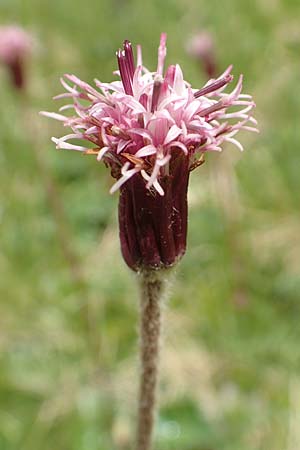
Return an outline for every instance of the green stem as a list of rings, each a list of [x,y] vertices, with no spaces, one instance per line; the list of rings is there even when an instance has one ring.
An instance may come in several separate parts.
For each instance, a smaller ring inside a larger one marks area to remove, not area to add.
[[[137,437],[136,450],[150,450],[152,441],[155,415],[156,409],[156,395],[158,376],[159,348],[161,329],[161,316],[162,296],[165,286],[165,281],[159,272],[150,271],[152,272],[144,272],[140,275],[141,299],[140,338],[141,379],[140,384],[138,415]]]

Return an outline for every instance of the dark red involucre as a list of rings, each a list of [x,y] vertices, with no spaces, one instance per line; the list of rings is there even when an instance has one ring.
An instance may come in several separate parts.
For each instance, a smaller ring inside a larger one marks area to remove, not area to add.
[[[160,196],[154,189],[150,190],[146,188],[144,179],[138,174],[128,180],[120,189],[119,210],[119,219],[121,250],[124,259],[129,267],[134,270],[167,268],[172,266],[184,255],[186,248],[187,224],[187,193],[189,177],[188,159],[183,155],[182,150],[173,152],[169,165],[169,174],[161,178],[160,182],[164,190],[164,196]]]

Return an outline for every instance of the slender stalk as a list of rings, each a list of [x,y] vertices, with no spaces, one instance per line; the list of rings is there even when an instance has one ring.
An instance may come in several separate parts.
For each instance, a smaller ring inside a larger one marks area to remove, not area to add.
[[[137,435],[136,450],[150,450],[151,446],[156,408],[156,395],[158,376],[159,350],[161,327],[161,315],[162,297],[166,282],[159,272],[150,271],[152,272],[144,272],[140,275],[141,299],[140,336],[140,348],[141,370],[140,390],[139,395],[138,416]]]

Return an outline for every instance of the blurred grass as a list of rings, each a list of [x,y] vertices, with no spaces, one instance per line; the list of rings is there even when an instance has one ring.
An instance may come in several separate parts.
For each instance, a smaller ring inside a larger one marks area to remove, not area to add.
[[[157,450],[296,450],[300,448],[300,438],[296,419],[299,415],[300,365],[299,293],[300,289],[299,185],[300,45],[299,23],[300,5],[298,1],[258,0],[251,2],[228,1],[224,3],[184,0],[144,3],[136,1],[108,0],[75,3],[70,1],[0,0],[1,23],[18,22],[35,34],[37,45],[28,73],[29,85],[25,98],[21,98],[11,89],[4,70],[0,69],[0,174],[1,178],[0,233],[1,310],[0,323],[0,450],[94,450],[129,449],[134,422],[137,369],[137,296],[134,279],[120,258],[116,218],[117,196],[109,196],[110,177],[108,172],[91,158],[55,151],[49,137],[62,134],[61,126],[37,116],[39,109],[55,110],[51,97],[61,91],[58,80],[61,73],[70,72],[90,81],[95,77],[110,81],[115,65],[114,52],[125,37],[143,45],[145,63],[150,67],[154,65],[160,31],[168,32],[168,61],[182,64],[186,79],[199,88],[205,80],[198,67],[184,52],[185,39],[194,31],[206,29],[214,34],[220,70],[233,62],[236,76],[241,71],[245,76],[245,91],[252,93],[257,103],[256,115],[262,133],[258,137],[245,134],[242,139],[247,151],[242,155],[229,146],[222,155],[209,155],[206,164],[192,175],[190,194],[189,248],[178,270],[165,322],[165,344],[162,361],[161,409],[157,431]],[[53,196],[60,205],[53,217]]]

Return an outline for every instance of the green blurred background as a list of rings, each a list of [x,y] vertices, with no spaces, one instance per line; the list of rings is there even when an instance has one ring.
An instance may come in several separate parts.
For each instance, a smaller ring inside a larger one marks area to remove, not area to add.
[[[233,62],[236,77],[241,71],[245,76],[245,92],[253,94],[257,104],[255,114],[259,122],[260,136],[244,132],[241,139],[247,151],[242,154],[230,144],[222,154],[211,154],[204,165],[192,174],[189,196],[190,205],[188,251],[179,268],[165,316],[164,347],[162,351],[160,411],[156,433],[157,450],[298,450],[300,446],[300,235],[299,231],[300,103],[300,3],[296,0],[211,1],[197,0],[157,0],[147,3],[136,0],[88,0],[84,2],[65,0],[0,0],[1,24],[19,23],[35,36],[36,44],[28,69],[28,88],[25,95],[12,90],[4,68],[0,68],[0,174],[1,178],[0,233],[1,250],[0,259],[0,450],[130,450],[134,426],[138,370],[137,353],[138,301],[134,275],[127,269],[120,256],[116,216],[118,198],[107,193],[112,182],[108,171],[93,159],[70,152],[56,152],[49,137],[63,135],[62,124],[37,116],[39,110],[58,110],[51,98],[62,91],[58,78],[64,73],[74,73],[90,83],[96,77],[109,82],[116,67],[115,52],[125,38],[143,44],[144,62],[150,69],[155,66],[160,31],[168,33],[168,63],[181,63],[185,77],[195,87],[201,87],[206,79],[197,62],[185,53],[186,40],[201,29],[212,33],[216,43],[216,58],[220,72]]]

